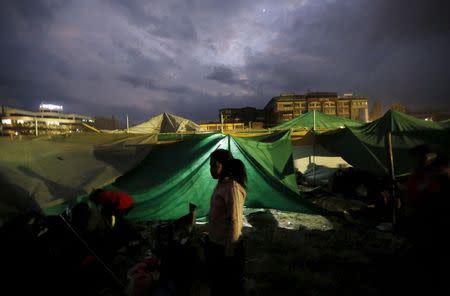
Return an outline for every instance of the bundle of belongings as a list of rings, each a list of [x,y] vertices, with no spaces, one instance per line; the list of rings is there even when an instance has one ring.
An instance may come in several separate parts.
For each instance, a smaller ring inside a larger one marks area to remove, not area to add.
[[[152,295],[152,294],[156,288],[157,283],[160,277],[160,266],[161,262],[159,258],[153,255],[150,251],[142,262],[140,262],[135,265],[127,272],[128,286],[127,291],[127,295],[133,296],[137,296]]]
[[[145,295],[157,291],[164,295],[179,295],[189,290],[192,282],[193,268],[197,268],[198,253],[193,243],[192,232],[196,217],[196,205],[190,204],[190,213],[174,221],[159,223],[155,229],[154,243],[146,246],[152,248],[134,267],[128,260],[128,272],[121,279],[117,264],[117,257],[123,255],[129,259],[134,256],[132,252],[136,245],[142,250],[143,243],[141,234],[123,218],[123,213],[112,210],[114,207],[121,211],[129,208],[130,202],[125,208],[119,203],[112,207],[97,205],[89,201],[78,203],[68,208],[63,214],[56,216],[46,216],[39,212],[24,213],[4,224],[0,230],[0,257],[5,281],[16,295],[41,293],[47,295],[96,295],[106,290],[117,291],[125,291],[129,295]],[[128,285],[123,283],[128,279]]]
[[[189,295],[193,282],[194,268],[198,268],[198,249],[195,245],[193,238],[193,227],[195,223],[197,207],[193,204],[189,204],[189,214],[172,221],[167,221],[159,223],[155,226],[152,250],[149,250],[143,260],[132,267],[128,272],[128,288],[127,292],[129,296],[150,295],[153,293],[160,295]]]
[[[380,221],[390,221],[395,201],[391,195],[390,192],[392,184],[388,176],[379,177],[367,171],[352,167],[338,169],[331,177],[328,184],[330,191],[345,198],[358,200],[363,202],[368,206],[362,214],[369,218],[373,218]]]
[[[120,249],[126,247],[132,248],[141,238],[140,235],[124,218],[131,208],[133,203],[131,196],[122,192],[115,192],[100,190],[96,190],[89,197],[90,202],[80,202],[67,209],[66,214],[68,220],[75,230],[87,244],[105,260],[112,260],[116,252]]]

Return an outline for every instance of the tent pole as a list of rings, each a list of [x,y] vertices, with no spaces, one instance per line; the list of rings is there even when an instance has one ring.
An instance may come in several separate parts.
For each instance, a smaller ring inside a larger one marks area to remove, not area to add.
[[[313,110],[313,131],[315,131],[316,123],[315,114],[316,110]]]
[[[313,185],[316,186],[316,175],[315,177],[316,169],[315,148],[315,138],[314,136],[313,143]],[[316,119],[315,114],[316,110],[313,110],[313,135],[315,134],[316,122],[315,117]]]
[[[230,136],[228,133],[227,139],[228,137],[228,151],[232,152],[231,151]]]
[[[397,225],[397,202],[397,198],[395,190],[395,184],[396,182],[395,177],[394,164],[393,155],[392,138],[392,134],[389,130],[386,134],[385,142],[387,151],[387,155],[388,165],[390,184],[389,183],[390,193],[393,202],[392,215],[392,220],[393,230]]]
[[[314,135],[313,142],[313,185],[316,186],[316,154],[315,156],[316,152],[316,149],[314,132],[313,133],[313,137]]]

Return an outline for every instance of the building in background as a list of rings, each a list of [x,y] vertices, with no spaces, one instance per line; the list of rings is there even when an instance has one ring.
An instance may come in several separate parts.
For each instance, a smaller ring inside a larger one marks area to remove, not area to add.
[[[95,123],[91,117],[77,114],[67,114],[63,113],[63,106],[44,103],[40,105],[38,112],[23,110],[5,106],[1,106],[0,120],[1,120],[0,130],[2,135],[36,135],[36,133],[40,134],[59,134],[73,132],[93,131],[92,125]]]
[[[264,110],[260,110],[253,107],[245,107],[243,108],[225,108],[219,110],[219,121],[223,120],[223,123],[244,123],[245,127],[250,128],[262,128],[265,120],[265,114]]]
[[[96,116],[94,119],[94,126],[96,129],[109,130],[114,130],[124,128],[123,124],[122,124],[113,116],[109,118],[110,117],[104,117]]]
[[[229,131],[240,131],[245,129],[245,124],[241,122],[242,123],[226,123],[222,124],[219,122],[210,122],[208,123],[203,123],[199,124],[200,128],[200,131],[205,132],[219,132],[222,130],[222,126],[224,132]]]
[[[305,94],[283,93],[279,96],[272,98],[267,104],[264,109],[265,113],[265,121],[267,127],[273,126],[283,122],[288,121],[307,112],[315,110],[330,115],[338,116],[368,122],[368,101],[367,97],[355,96],[352,94],[347,94],[339,95],[333,92],[309,92]]]

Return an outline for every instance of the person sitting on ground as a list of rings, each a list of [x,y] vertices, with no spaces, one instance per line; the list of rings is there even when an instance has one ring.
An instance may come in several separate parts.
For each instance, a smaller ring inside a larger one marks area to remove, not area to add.
[[[110,223],[113,233],[114,243],[118,246],[124,245],[124,243],[129,243],[139,241],[140,237],[136,229],[126,222],[124,217],[128,214],[133,207],[134,203],[133,197],[129,194],[125,192],[102,190],[104,189],[96,189],[90,194],[89,199],[91,201],[98,207],[99,207],[102,214]]]

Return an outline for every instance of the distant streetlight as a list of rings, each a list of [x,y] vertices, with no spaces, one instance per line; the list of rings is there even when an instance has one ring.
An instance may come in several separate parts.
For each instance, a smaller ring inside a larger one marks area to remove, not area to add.
[[[37,137],[38,135],[38,125],[37,118],[35,118],[35,133]]]
[[[223,133],[223,125],[224,121],[222,111],[220,111],[220,115],[221,125],[221,133]]]
[[[127,133],[129,133],[129,120],[127,112],[126,115],[126,121],[127,129]]]

